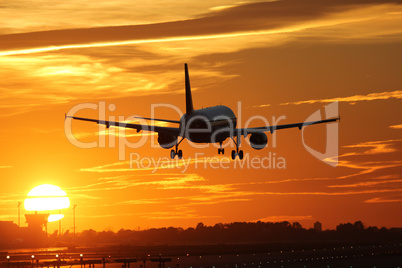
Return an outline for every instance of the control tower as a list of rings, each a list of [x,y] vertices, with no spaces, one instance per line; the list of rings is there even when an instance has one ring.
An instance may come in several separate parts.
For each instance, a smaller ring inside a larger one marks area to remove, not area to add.
[[[43,231],[43,227],[45,227],[46,234],[47,232],[47,226],[49,214],[38,214],[36,211],[35,214],[25,214],[26,221],[28,224],[28,228],[30,232],[34,232],[34,233]]]

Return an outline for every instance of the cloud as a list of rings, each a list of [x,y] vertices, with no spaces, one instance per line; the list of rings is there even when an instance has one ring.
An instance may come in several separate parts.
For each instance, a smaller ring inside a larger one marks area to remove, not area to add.
[[[220,218],[220,216],[215,216],[201,215],[196,212],[196,210],[191,209],[179,208],[181,209],[176,209],[169,211],[160,211],[144,213],[143,213],[139,215],[143,218],[155,220],[160,220],[179,219],[191,219],[200,218],[198,219],[207,218]]]
[[[300,2],[293,0],[244,4],[238,3],[234,6],[201,14],[197,17],[193,14],[176,20],[154,23],[119,26],[108,26],[104,23],[113,19],[101,19],[105,12],[112,10],[102,5],[97,9],[100,13],[96,23],[81,23],[91,21],[87,18],[77,19],[75,26],[88,25],[88,28],[56,29],[38,32],[27,32],[0,36],[0,77],[7,77],[0,82],[0,100],[1,116],[13,115],[40,109],[51,106],[101,98],[116,99],[134,95],[139,96],[180,92],[176,89],[182,82],[182,69],[176,66],[197,57],[218,53],[231,53],[254,48],[275,46],[296,40],[310,42],[317,33],[321,40],[343,40],[347,36],[362,41],[362,30],[367,31],[367,36],[376,40],[383,40],[384,30],[388,31],[388,35],[397,34],[400,30],[398,18],[394,13],[402,8],[399,1],[332,1],[326,4],[315,1]],[[197,70],[192,71],[192,77],[200,81],[194,89],[234,78],[237,74],[224,73],[220,62],[206,64]],[[217,5],[212,0],[204,4],[190,4],[196,6],[203,6],[202,10],[207,10]],[[77,10],[79,4],[75,2],[62,7]],[[15,8],[18,12],[24,9],[24,2],[18,2]],[[345,34],[345,28],[350,29],[356,23],[356,27],[351,33]],[[42,7],[46,14],[54,18],[49,12],[48,7]],[[85,17],[95,16],[87,12],[79,13]],[[180,9],[197,9],[180,4]],[[115,12],[127,14],[120,6]],[[28,16],[19,16],[29,25]],[[381,25],[375,32],[372,24]],[[38,12],[42,10],[39,6],[32,7]],[[120,16],[116,20],[127,20]],[[118,6],[118,1],[110,5]],[[226,66],[233,63],[225,61]],[[30,29],[38,28],[27,25]]]
[[[367,186],[376,186],[380,184],[398,183],[402,183],[402,179],[397,179],[395,180],[391,180],[373,181],[369,181],[356,183],[352,184],[336,185],[331,185],[328,187],[333,188],[349,188]]]
[[[395,145],[402,142],[402,139],[397,139],[395,140],[371,141],[367,142],[363,142],[358,144],[352,145],[347,145],[343,147],[348,148],[371,148],[371,149],[363,151],[364,152],[355,152],[354,155],[371,155],[375,154],[390,153],[398,151],[395,147]]]
[[[95,6],[90,0],[73,0],[66,2],[54,1],[56,0],[30,2],[22,0],[15,0],[11,2],[2,2],[0,9],[0,14],[3,19],[0,32],[7,33],[13,33],[43,30],[62,29],[68,29],[80,27],[84,26],[89,27],[128,25],[133,24],[137,25],[170,21],[183,20],[194,18],[201,12],[207,12],[216,6],[216,1],[212,0],[199,1],[187,0],[180,0],[164,1],[158,0],[137,2],[136,4],[129,4],[124,0],[117,0],[103,1],[97,2]],[[220,1],[220,5],[229,3],[233,1]],[[259,2],[250,0],[246,2]],[[70,19],[73,14],[74,19]]]
[[[82,194],[73,193],[69,194],[70,199],[71,198],[78,199],[85,199],[98,200],[102,199],[102,197],[96,196],[86,194]]]
[[[158,192],[160,195],[145,197],[123,197],[116,201],[100,205],[87,204],[86,207],[119,207],[123,205],[129,207],[148,206],[153,208],[163,206],[164,211],[147,210],[137,213],[137,217],[152,220],[190,219],[197,218],[220,218],[215,214],[208,214],[202,211],[205,206],[216,206],[218,211],[229,204],[234,202],[254,204],[257,200],[272,197],[302,198],[307,197],[346,197],[368,203],[395,202],[401,198],[390,198],[385,201],[383,195],[399,196],[402,190],[398,185],[402,182],[398,170],[402,163],[392,159],[398,153],[402,140],[385,140],[383,141],[371,141],[345,146],[345,153],[340,156],[341,163],[338,174],[331,177],[309,178],[288,178],[265,181],[258,181],[258,177],[250,181],[234,183],[217,183],[216,178],[211,181],[197,174],[166,173],[160,173],[152,174],[148,172],[134,173],[120,173],[117,177],[113,170],[110,176],[100,178],[94,183],[68,190],[73,194],[84,194],[102,196],[101,192],[108,191],[108,195],[122,189],[132,189]],[[307,221],[316,220],[310,215],[293,215],[285,214],[259,219],[265,221]],[[129,162],[125,161],[99,166],[98,168],[107,170],[124,169]],[[314,181],[314,186],[307,185],[305,181]],[[287,183],[286,187],[281,187],[280,183]],[[345,181],[343,185],[338,181]],[[104,173],[94,172],[100,174]]]
[[[153,204],[157,204],[162,203],[162,201],[157,199],[136,199],[134,200],[130,200],[119,202],[116,204],[125,205],[136,205]]]
[[[339,166],[354,169],[360,170],[359,172],[337,177],[339,179],[347,179],[363,175],[373,174],[380,171],[385,172],[385,170],[389,170],[394,173],[393,169],[402,166],[402,161],[400,161],[398,157],[401,151],[402,140],[398,139],[399,140],[393,140],[375,141],[365,142],[353,145],[343,146],[346,148],[370,148],[362,151],[356,151],[344,153],[343,155],[339,156]],[[389,155],[386,157],[378,158],[379,154]],[[382,174],[383,177],[386,174]],[[395,174],[391,174],[392,177]]]
[[[260,105],[256,105],[252,107],[261,108],[269,107],[272,105],[268,104],[264,104]]]
[[[127,161],[119,161],[121,162],[116,162],[114,163],[97,166],[96,167],[84,168],[79,169],[79,171],[88,172],[100,172],[98,173],[105,172],[119,172],[132,171],[132,169],[127,167],[123,168],[119,168],[122,166],[126,166],[131,162]]]
[[[389,203],[402,202],[402,196],[400,195],[396,196],[382,197],[377,197],[369,199],[364,201],[366,203]]]
[[[332,98],[328,99],[319,99],[300,101],[294,102],[282,103],[279,105],[292,105],[290,104],[297,105],[303,104],[324,103],[341,102],[354,103],[362,101],[366,101],[385,100],[393,98],[397,99],[401,99],[402,97],[402,91],[394,91],[390,92],[384,92],[372,93],[365,95],[357,95],[345,97]]]
[[[155,42],[166,42],[229,37],[245,35],[255,35],[285,32],[293,32],[310,28],[320,27],[326,24],[322,20],[332,14],[341,13],[346,11],[381,4],[383,7],[386,3],[394,7],[401,1],[332,1],[328,3],[313,1],[282,0],[273,2],[254,3],[228,7],[209,13],[203,14],[198,18],[149,24],[90,28],[56,30],[4,35],[0,43],[0,51],[15,51],[1,55],[14,55],[18,53],[33,53],[65,49],[128,45]],[[348,22],[357,20],[353,17],[343,19]],[[321,19],[321,25],[310,22]],[[336,23],[342,23],[338,16]],[[37,50],[25,50],[28,48]],[[334,24],[333,20],[330,25]],[[310,26],[303,26],[305,24]]]
[[[95,192],[105,191],[118,190],[137,187],[151,187],[154,189],[168,190],[169,189],[180,189],[188,187],[198,182],[204,182],[205,180],[202,176],[195,174],[173,174],[156,174],[149,175],[143,174],[135,176],[136,175],[127,175],[107,177],[98,178],[98,182],[82,186],[69,188],[69,192],[75,193],[84,192]],[[145,177],[150,177],[150,179]]]
[[[94,53],[95,55],[86,55],[84,51],[77,51],[74,55],[57,54],[47,55],[43,54],[35,56],[28,55],[24,56],[6,56],[0,57],[0,76],[3,78],[0,83],[0,101],[1,116],[6,116],[54,107],[63,104],[85,102],[89,100],[107,99],[111,102],[116,99],[135,96],[141,96],[159,94],[173,94],[182,93],[182,87],[178,90],[183,80],[182,65],[183,60],[180,60],[180,66],[170,67],[166,71],[166,65],[175,64],[175,60],[170,60],[170,56],[149,56],[147,51],[138,52],[139,56],[133,57],[134,48],[125,56],[115,57],[101,52],[87,51],[88,54]],[[191,71],[192,77],[203,82],[197,85],[202,86],[210,84],[217,79],[224,81],[233,78],[234,75],[225,74],[220,71],[212,69],[201,69]],[[194,92],[198,87],[194,86]]]
[[[388,156],[382,160],[378,160],[378,155],[393,155],[398,153],[402,140],[385,140],[364,142],[357,144],[345,146],[349,151],[339,156],[340,167],[347,168],[341,175],[330,177],[284,179],[258,182],[249,181],[245,183],[227,183],[223,184],[215,183],[209,183],[205,178],[195,174],[148,174],[149,179],[144,179],[130,174],[112,177],[101,178],[98,183],[91,185],[89,190],[93,191],[118,189],[142,186],[162,190],[175,190],[176,200],[180,200],[182,206],[190,206],[217,204],[231,202],[242,202],[251,201],[257,196],[271,195],[294,196],[300,195],[325,196],[370,195],[401,191],[392,185],[400,182],[400,178],[394,173],[394,169],[402,165],[402,161],[390,160]],[[324,188],[317,188],[310,191],[272,191],[272,184],[291,183],[302,183],[308,181],[327,181],[331,182],[342,180],[347,181],[351,179],[360,180],[356,182],[332,185],[324,184]],[[99,173],[105,172],[132,171],[125,167],[129,162],[119,162],[82,170]],[[172,199],[157,199],[143,201],[151,203],[166,203]],[[337,189],[345,189],[348,188],[356,188],[352,190],[333,191]],[[132,201],[127,200],[127,204],[131,203],[136,204],[136,199]],[[382,184],[383,188],[371,188]],[[372,161],[366,157],[377,159]]]
[[[10,221],[8,220],[13,219],[15,218],[15,215],[11,215],[1,214],[0,217],[0,219],[6,220]]]
[[[214,169],[224,166],[227,167],[233,163],[228,157],[224,158],[212,157],[193,157],[178,159],[172,159],[166,156],[160,157],[153,157],[141,156],[136,153],[131,153],[129,161],[123,161],[94,167],[82,168],[78,171],[87,172],[105,173],[114,172],[146,171],[151,171],[153,175],[161,171],[170,170],[180,171],[183,174],[187,172],[190,167],[196,167],[194,168],[202,167]]]
[[[391,125],[390,128],[393,129],[402,129],[402,124],[397,124],[399,125]]]
[[[291,222],[309,220],[314,221],[314,217],[310,215],[305,215],[307,216],[269,216],[258,220],[256,221],[269,222],[282,222],[286,221]]]
[[[134,216],[138,214],[132,213],[117,213],[115,214],[105,214],[89,215],[81,215],[78,217],[85,218],[116,218],[126,216]]]
[[[358,170],[348,174],[335,177],[331,180],[338,183],[326,186],[331,189],[356,189],[357,192],[366,193],[371,195],[370,203],[380,202],[381,198],[377,196],[389,192],[400,192],[400,187],[402,180],[400,174],[400,170],[402,166],[402,161],[399,160],[402,146],[402,140],[397,140],[373,141],[360,143],[343,147],[352,149],[352,152],[347,152],[340,156],[340,166],[353,170]],[[348,190],[344,193],[351,193],[355,191]],[[340,179],[344,183],[339,183]]]

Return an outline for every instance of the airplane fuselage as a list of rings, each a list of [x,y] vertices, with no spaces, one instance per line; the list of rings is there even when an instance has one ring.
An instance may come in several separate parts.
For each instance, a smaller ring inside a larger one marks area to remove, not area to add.
[[[202,109],[194,110],[189,114],[184,114],[180,121],[180,133],[187,139],[195,143],[209,143],[222,142],[229,137],[228,129],[235,129],[236,127],[237,119],[233,111],[228,107],[221,105]]]

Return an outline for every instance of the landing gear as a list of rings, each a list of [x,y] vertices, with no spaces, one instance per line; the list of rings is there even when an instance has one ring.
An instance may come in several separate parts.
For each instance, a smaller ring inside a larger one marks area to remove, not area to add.
[[[240,141],[239,138],[241,137],[237,136],[236,137],[236,142],[232,136],[232,139],[236,146],[236,150],[232,150],[231,154],[232,160],[235,160],[237,155],[241,161],[242,160],[244,155],[243,152],[243,150],[239,150]]]
[[[182,159],[183,155],[183,154],[182,150],[178,150],[178,147],[180,143],[185,139],[183,138],[179,141],[181,142],[176,143],[175,148],[175,150],[172,149],[170,153],[171,160],[172,159],[174,159],[177,154],[178,158],[178,159]]]
[[[225,151],[223,147],[222,149],[222,142],[220,142],[220,148],[218,148],[218,154],[221,154],[222,152],[222,156],[223,155]]]
[[[232,155],[232,160],[236,160],[235,159],[237,155],[241,161],[242,160],[244,155],[243,152],[243,150],[232,150],[232,152],[231,157]]]

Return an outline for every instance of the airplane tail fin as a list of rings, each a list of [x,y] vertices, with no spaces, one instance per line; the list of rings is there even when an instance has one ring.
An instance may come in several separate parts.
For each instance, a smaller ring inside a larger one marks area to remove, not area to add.
[[[193,109],[193,105],[191,92],[189,76],[187,63],[185,63],[185,86],[186,104],[186,114],[188,115],[192,113]]]

